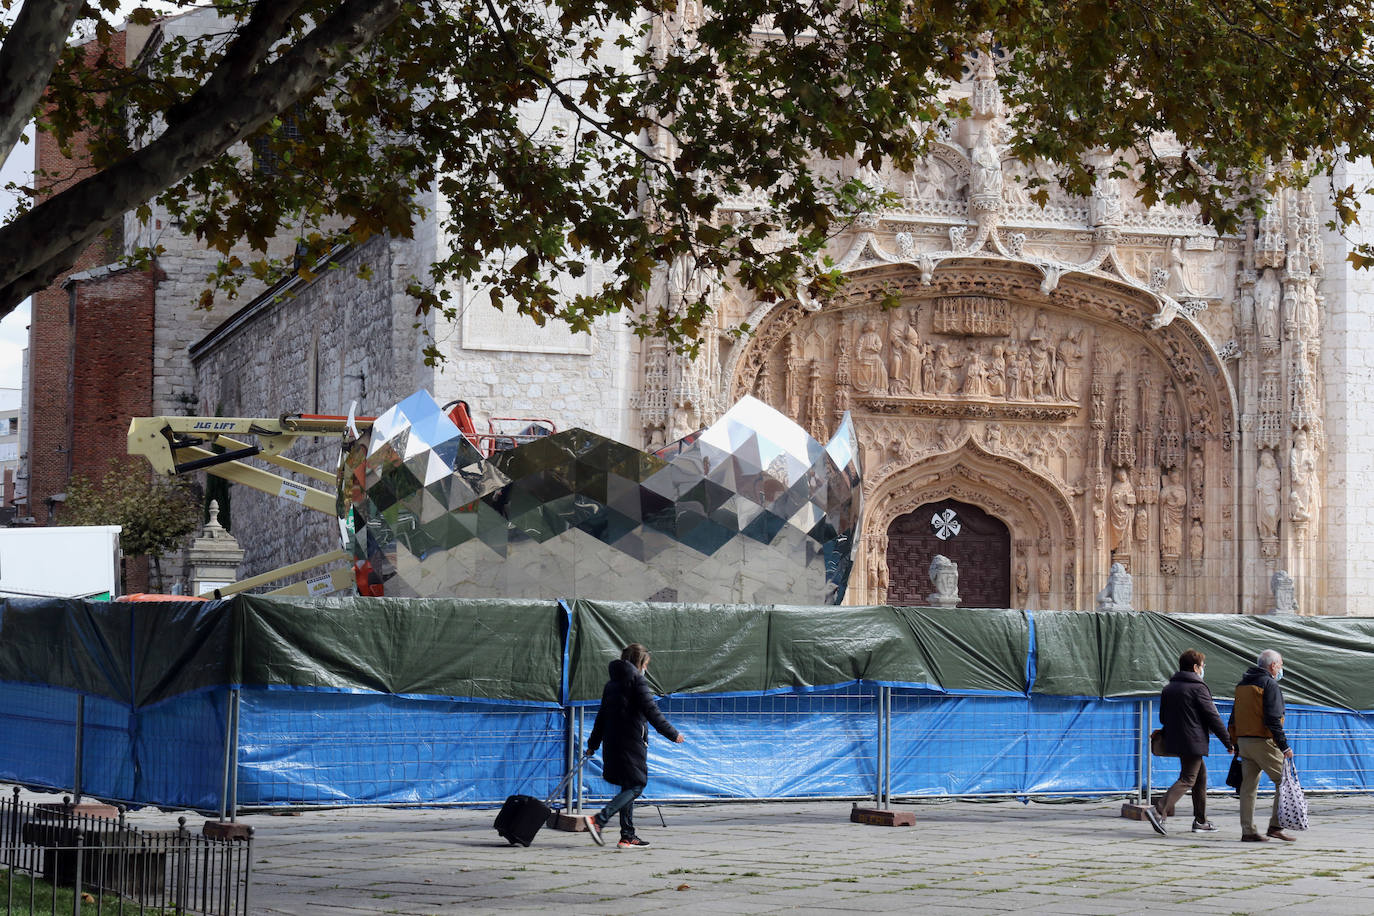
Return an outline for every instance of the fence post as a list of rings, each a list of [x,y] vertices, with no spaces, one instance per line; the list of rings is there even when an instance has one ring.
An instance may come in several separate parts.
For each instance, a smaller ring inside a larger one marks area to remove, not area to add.
[[[565,763],[564,777],[572,774],[578,760],[579,748],[577,744],[578,736],[575,729],[575,707],[565,707],[565,720],[564,739]],[[574,811],[574,804],[575,790],[570,779],[564,787],[564,811]]]
[[[1140,804],[1150,804],[1152,780],[1152,752],[1150,746],[1150,736],[1153,720],[1153,700],[1142,700],[1140,706],[1140,733],[1138,737],[1138,761],[1140,777],[1138,796]]]
[[[579,705],[575,710],[576,744],[576,754],[580,756],[585,746],[584,716],[585,708]],[[583,770],[579,765],[577,774],[574,780],[575,786],[575,810],[580,813],[583,807],[584,797]]]
[[[239,688],[231,688],[232,731],[228,749],[229,759],[229,814],[231,823],[236,823],[237,811],[238,758],[237,757],[241,700]]]
[[[219,813],[219,820],[222,824],[225,820],[228,806],[231,759],[236,756],[234,752],[233,691],[231,687],[226,692],[224,750],[222,774],[221,799]]]
[[[877,715],[876,748],[876,767],[875,806],[880,810],[888,809],[890,802],[890,731],[891,727],[890,714],[890,687],[878,685],[876,697]]]
[[[75,721],[74,762],[74,771],[73,804],[80,804],[82,798],[83,778],[82,780],[83,766],[84,713],[85,701],[84,694],[78,694]]]

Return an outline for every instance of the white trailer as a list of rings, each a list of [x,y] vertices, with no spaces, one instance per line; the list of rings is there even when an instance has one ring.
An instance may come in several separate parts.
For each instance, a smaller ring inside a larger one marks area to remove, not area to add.
[[[0,596],[19,596],[111,599],[119,595],[121,554],[119,544],[120,526],[73,526],[66,527],[0,528]]]

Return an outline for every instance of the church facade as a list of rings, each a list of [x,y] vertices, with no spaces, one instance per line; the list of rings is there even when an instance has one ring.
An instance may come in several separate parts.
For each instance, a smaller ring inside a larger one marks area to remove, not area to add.
[[[848,411],[862,447],[865,507],[848,603],[926,603],[930,560],[939,553],[958,563],[964,606],[1091,610],[1115,563],[1131,575],[1135,609],[1207,613],[1372,614],[1374,582],[1363,561],[1374,553],[1374,509],[1363,498],[1374,476],[1374,284],[1344,261],[1349,242],[1328,230],[1324,189],[1285,190],[1243,232],[1222,237],[1185,209],[1141,205],[1131,180],[1101,177],[1089,199],[1068,196],[1044,164],[1016,162],[999,140],[1005,114],[993,60],[985,60],[953,92],[969,97],[971,117],[941,126],[914,172],[849,170],[889,194],[890,206],[862,216],[834,240],[830,255],[848,281],[829,299],[760,303],[726,284],[714,283],[715,328],[694,358],[675,353],[661,340],[638,340],[615,315],[580,336],[495,311],[479,290],[455,289],[458,315],[416,329],[404,282],[445,251],[440,218],[420,226],[413,239],[370,243],[340,259],[369,262],[372,284],[328,278],[294,288],[288,300],[268,293],[212,329],[160,365],[154,404],[194,404],[198,413],[273,415],[288,411],[375,414],[421,386],[442,402],[463,397],[483,417],[542,417],[653,449],[709,424],[746,393],[766,401],[825,441]],[[330,526],[298,524],[295,506],[248,493],[233,513],[251,574],[330,547]],[[186,278],[203,271],[204,254],[170,246],[160,262],[159,312],[193,314]],[[673,307],[706,282],[681,265],[663,267],[649,305]],[[421,364],[421,331],[446,354],[436,367]],[[374,337],[310,331],[338,326],[341,316]],[[727,200],[723,217],[743,216],[760,201]],[[278,532],[261,550],[241,531]],[[308,353],[307,359],[262,360],[267,352]],[[753,331],[741,339],[725,331],[743,323]]]

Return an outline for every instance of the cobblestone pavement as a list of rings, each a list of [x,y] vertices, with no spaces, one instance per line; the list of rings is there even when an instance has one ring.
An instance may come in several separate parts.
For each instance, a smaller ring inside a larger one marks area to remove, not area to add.
[[[939,914],[1020,913],[1091,914],[1247,914],[1283,910],[1285,914],[1374,914],[1374,797],[1311,797],[1312,828],[1292,843],[1241,844],[1235,796],[1209,798],[1209,816],[1221,828],[1213,834],[1190,833],[1186,799],[1166,838],[1153,833],[1147,823],[1120,818],[1121,800],[1060,803],[950,802],[897,806],[916,813],[916,827],[892,828],[851,824],[845,802],[747,803],[664,807],[665,829],[652,807],[637,809],[638,826],[651,847],[634,850],[596,847],[585,834],[544,829],[529,848],[508,846],[492,829],[493,810],[353,809],[242,817],[256,832],[252,888],[253,912],[267,914],[624,913],[917,912]],[[173,814],[141,811],[133,819],[164,825],[175,822]]]

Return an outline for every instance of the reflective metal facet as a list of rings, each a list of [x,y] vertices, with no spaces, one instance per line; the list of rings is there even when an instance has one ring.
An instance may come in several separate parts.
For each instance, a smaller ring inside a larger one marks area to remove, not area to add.
[[[566,430],[484,457],[423,390],[388,410],[361,439],[345,445],[340,482],[342,529],[364,580],[375,582],[374,593],[391,596],[556,597],[707,602],[822,604],[841,602],[850,574],[862,484],[854,428],[846,413],[834,438],[824,447],[776,409],[747,396],[710,427],[650,454],[579,428]]]

